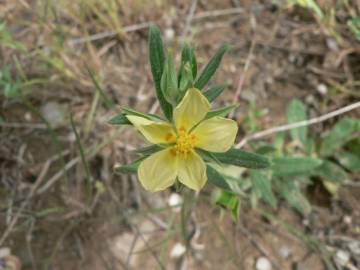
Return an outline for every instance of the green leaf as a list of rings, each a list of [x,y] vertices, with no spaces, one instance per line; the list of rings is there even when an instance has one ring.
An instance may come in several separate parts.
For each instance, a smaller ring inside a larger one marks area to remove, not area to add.
[[[221,85],[216,85],[212,87],[204,93],[205,96],[209,101],[210,102],[214,101],[221,93],[225,90],[226,86],[225,84],[219,84]]]
[[[287,113],[288,123],[290,124],[305,120],[307,119],[306,111],[306,107],[305,106],[301,101],[297,99],[293,99],[288,107]],[[292,129],[290,130],[290,134],[293,140],[297,140],[301,142],[304,147],[306,145],[307,135],[307,131],[308,133],[307,127],[300,127],[298,128]]]
[[[230,191],[231,193],[232,189],[223,175],[209,165],[207,165],[207,174],[208,182],[213,185],[224,190],[229,191]]]
[[[351,118],[344,118],[337,123],[329,132],[323,139],[320,150],[320,154],[323,156],[329,156],[335,153],[336,150],[342,146],[351,139],[352,134],[360,130],[360,126],[359,121]]]
[[[124,113],[121,113],[117,115],[112,117],[108,122],[109,124],[116,125],[131,125],[133,124],[129,121]]]
[[[236,108],[239,105],[231,105],[224,107],[208,112],[206,116],[205,115],[205,119],[208,119],[213,117],[218,116],[224,117]]]
[[[272,154],[277,151],[276,147],[274,145],[270,144],[264,144],[262,145],[256,149],[256,153],[262,155],[268,155]]]
[[[164,96],[167,102],[168,102],[174,106],[176,106],[179,95],[178,88],[177,76],[174,59],[172,54],[170,53],[169,53],[166,60],[165,61],[165,65],[161,80],[161,88]]]
[[[197,62],[195,54],[193,48],[192,48],[187,44],[185,44],[182,50],[181,58],[182,66],[185,66],[187,62],[190,65],[190,69],[192,74],[192,78],[196,78],[197,74]]]
[[[149,37],[149,54],[151,69],[156,90],[157,97],[159,101],[161,107],[167,119],[172,120],[172,108],[171,104],[167,102],[162,92],[161,87],[161,78],[163,73],[165,60],[165,56],[163,44],[161,37],[160,29],[156,26],[150,26]]]
[[[344,182],[347,178],[347,173],[338,165],[330,161],[326,160],[324,160],[322,165],[314,170],[314,174],[323,178],[323,180],[328,181],[339,183]]]
[[[186,90],[187,90],[192,87],[193,83],[193,77],[191,69],[189,63],[187,63],[182,67],[180,75],[180,79],[179,88],[181,93],[182,91],[182,94],[185,94]]]
[[[158,145],[149,145],[151,146],[144,147],[136,150],[135,152],[140,155],[143,156],[148,156],[159,151],[163,149],[163,148]]]
[[[145,158],[145,157],[138,159],[129,164],[123,165],[115,165],[114,168],[115,172],[120,173],[136,173],[138,168],[140,164]]]
[[[195,84],[195,88],[202,89],[204,88],[216,71],[219,66],[222,59],[224,55],[230,48],[231,47],[227,44],[226,44],[219,48],[215,54],[210,60],[206,66],[198,79]]]
[[[280,158],[275,158],[271,161],[273,162],[272,168],[274,175],[281,176],[298,176],[309,175],[313,169],[317,168],[318,167],[322,164],[322,160],[314,158],[308,157],[278,157]]]
[[[270,166],[270,164],[269,160],[265,157],[264,156],[253,153],[247,152],[237,149],[232,148],[228,151],[224,153],[212,153],[213,156],[219,161],[223,163],[228,164],[234,165],[247,168],[256,169],[261,169],[266,168]]]
[[[338,153],[336,156],[336,158],[340,164],[348,170],[351,171],[356,172],[360,172],[360,157],[350,152],[343,151],[343,152]]]
[[[141,117],[145,118],[149,120],[156,121],[165,121],[156,115],[144,113],[136,111],[132,109],[127,107],[123,107],[122,110],[122,112],[126,115],[132,115]]]
[[[283,198],[293,207],[299,211],[304,214],[307,214],[311,212],[311,206],[307,199],[303,196],[296,182],[290,180],[277,178],[275,182],[278,191]]]
[[[252,184],[252,188],[256,195],[260,198],[267,202],[268,202],[275,210],[277,205],[277,201],[273,193],[271,185],[271,179],[269,179],[263,174],[259,172],[253,171],[252,172],[250,176],[250,177]]]
[[[238,197],[231,193],[224,191],[221,190],[221,191],[215,193],[215,197],[214,200],[216,204],[221,205],[225,207],[231,211],[232,217],[236,222],[239,218],[240,212],[240,200]]]

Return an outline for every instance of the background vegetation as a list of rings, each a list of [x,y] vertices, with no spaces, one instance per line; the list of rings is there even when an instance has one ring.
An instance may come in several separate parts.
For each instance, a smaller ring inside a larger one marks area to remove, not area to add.
[[[192,1],[92,0],[18,0],[0,2],[0,220],[0,269],[20,261],[24,269],[187,269],[261,269],[261,262],[268,261],[273,269],[360,269],[360,184],[360,128],[358,103],[360,95],[360,8],[356,1],[237,1],[196,0]],[[165,44],[175,52],[180,52],[184,41],[190,42],[196,51],[200,70],[223,43],[230,43],[232,47],[209,86],[225,83],[227,87],[216,102],[215,107],[238,103],[238,108],[229,115],[239,123],[238,147],[265,155],[272,161],[272,169],[259,171],[223,166],[216,168],[226,175],[226,191],[220,190],[213,181],[194,199],[189,199],[187,193],[179,195],[173,190],[155,194],[144,192],[134,174],[116,174],[113,169],[116,164],[127,164],[136,158],[134,150],[144,145],[134,129],[110,126],[107,121],[125,105],[146,113],[159,113],[148,58],[148,27],[153,22],[160,26]],[[257,137],[251,136],[262,130],[321,116],[350,104],[355,104],[353,110],[330,117],[326,120],[286,131],[276,130]],[[179,211],[183,201],[190,211]]]

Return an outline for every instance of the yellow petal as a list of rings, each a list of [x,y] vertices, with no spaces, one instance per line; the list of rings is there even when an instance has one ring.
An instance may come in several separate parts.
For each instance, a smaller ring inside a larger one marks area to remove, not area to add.
[[[205,115],[210,111],[210,104],[207,99],[199,90],[195,88],[190,88],[186,93],[182,100],[177,106],[174,111],[174,119],[177,129],[184,128],[188,131],[194,126],[204,119]]]
[[[141,183],[146,190],[153,192],[163,190],[170,186],[174,184],[177,174],[177,158],[171,153],[171,149],[167,148],[156,153],[147,158],[140,163],[138,170],[138,177]]]
[[[178,155],[178,177],[179,181],[188,187],[197,191],[199,191],[205,184],[207,180],[206,170],[206,166],[204,162],[199,155],[192,151],[185,155]]]
[[[193,130],[192,134],[194,134],[196,138],[196,142],[195,147],[201,148],[208,151],[215,152],[226,152],[231,148],[234,143],[236,136],[238,128],[237,123],[233,120],[220,117],[213,117],[202,122]]]
[[[147,119],[139,116],[127,115],[128,120],[136,127],[149,142],[154,144],[169,143],[175,142],[176,138],[176,134],[174,132],[173,127],[169,123],[162,121],[161,122],[153,121]]]

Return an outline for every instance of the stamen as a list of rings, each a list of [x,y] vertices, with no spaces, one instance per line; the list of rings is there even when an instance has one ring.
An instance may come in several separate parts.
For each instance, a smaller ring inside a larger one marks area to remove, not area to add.
[[[171,141],[172,137],[173,139],[173,134],[169,133],[167,133],[165,137],[165,139],[167,142]]]
[[[173,148],[176,154],[186,154],[190,152],[194,147],[196,142],[196,136],[193,134],[188,134],[184,126],[179,128],[178,137],[175,145],[174,148]]]

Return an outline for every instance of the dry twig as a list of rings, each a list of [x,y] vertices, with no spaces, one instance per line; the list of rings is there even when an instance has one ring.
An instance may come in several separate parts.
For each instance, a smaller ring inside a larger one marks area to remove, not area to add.
[[[259,139],[275,133],[289,130],[310,125],[319,123],[335,117],[348,112],[355,109],[360,108],[360,101],[347,106],[346,106],[334,111],[318,117],[290,124],[275,127],[262,131],[258,132],[246,137],[239,142],[236,146],[236,148],[241,148],[247,143],[250,141]]]

